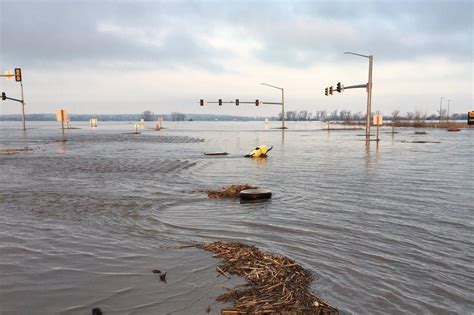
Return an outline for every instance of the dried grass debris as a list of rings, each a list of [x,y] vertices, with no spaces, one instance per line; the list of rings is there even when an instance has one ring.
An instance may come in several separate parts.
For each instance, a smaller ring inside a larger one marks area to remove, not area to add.
[[[12,155],[18,153],[16,152],[20,152],[33,151],[33,149],[26,146],[27,147],[21,148],[10,148],[0,149],[0,155]]]
[[[237,185],[232,185],[227,187],[223,187],[218,191],[208,191],[208,197],[211,198],[239,198],[240,196],[240,192],[243,190],[249,189],[253,189],[258,188],[252,186],[248,184],[235,184]]]
[[[238,312],[234,314],[305,314],[334,315],[338,314],[338,310],[327,303],[310,291],[309,287],[314,277],[312,273],[304,268],[288,257],[262,252],[257,247],[236,242],[214,242],[196,245],[196,247],[212,252],[214,258],[220,258],[225,262],[217,267],[224,273],[237,275],[246,279],[247,284],[234,288],[216,298],[218,301],[234,303],[232,310],[223,310],[222,314],[226,312]]]

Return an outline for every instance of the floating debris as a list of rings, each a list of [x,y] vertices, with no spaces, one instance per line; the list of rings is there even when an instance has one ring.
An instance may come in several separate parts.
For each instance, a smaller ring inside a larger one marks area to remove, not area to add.
[[[227,187],[223,187],[218,191],[208,191],[208,197],[211,198],[239,198],[240,196],[240,192],[243,190],[250,189],[254,189],[258,187],[255,187],[251,186],[248,184],[239,184],[235,185],[232,185]]]
[[[12,155],[17,153],[18,152],[33,151],[33,149],[26,146],[27,147],[21,148],[12,148],[0,149],[0,155]]]
[[[92,315],[102,315],[103,313],[101,309],[97,307],[95,308],[93,308],[92,311]]]
[[[226,152],[205,152],[204,155],[211,156],[224,156],[230,154]]]
[[[406,141],[404,140],[399,142],[404,143],[440,143],[442,142],[434,141],[417,141],[419,140],[415,141]]]
[[[269,199],[272,197],[272,193],[270,190],[257,188],[258,189],[250,189],[242,190],[240,193],[240,198],[243,200],[254,200]]]
[[[245,155],[245,157],[258,158],[265,158],[268,156],[268,152],[272,150],[273,148],[273,146],[272,145],[269,149],[266,145],[260,145],[250,152],[249,154]]]
[[[247,245],[237,242],[226,243],[222,242],[215,242],[196,245],[196,247],[212,252],[214,258],[224,259],[224,263],[218,266],[219,272],[233,274],[243,277],[247,280],[247,284],[233,289],[217,297],[218,301],[233,303],[233,308],[229,310],[222,310],[222,314],[280,314],[280,313],[334,315],[339,314],[337,309],[331,306],[310,291],[309,287],[314,277],[310,271],[306,270],[292,260],[284,256],[265,253],[254,246]]]
[[[166,284],[166,278],[167,272],[166,272],[162,274],[160,274],[160,280],[161,282],[165,282]]]
[[[449,132],[458,132],[462,129],[454,127],[453,127],[451,127],[446,130]]]
[[[156,269],[151,271],[155,274],[160,274],[161,272],[162,271]]]

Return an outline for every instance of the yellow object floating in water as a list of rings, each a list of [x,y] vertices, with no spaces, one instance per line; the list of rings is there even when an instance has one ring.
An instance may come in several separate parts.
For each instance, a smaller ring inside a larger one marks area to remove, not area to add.
[[[253,150],[247,155],[244,157],[261,158],[266,158],[268,153],[273,147],[273,146],[269,148],[265,145],[261,145],[259,146]]]

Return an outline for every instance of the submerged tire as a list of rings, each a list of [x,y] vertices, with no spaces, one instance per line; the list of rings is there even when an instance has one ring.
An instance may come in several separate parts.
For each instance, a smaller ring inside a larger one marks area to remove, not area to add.
[[[272,193],[270,190],[257,188],[258,189],[252,189],[242,190],[240,193],[240,198],[243,200],[251,200],[266,199],[270,199],[272,195]]]

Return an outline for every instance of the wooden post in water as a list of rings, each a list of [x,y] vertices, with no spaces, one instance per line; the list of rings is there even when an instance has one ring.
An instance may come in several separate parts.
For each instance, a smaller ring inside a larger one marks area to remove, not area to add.
[[[64,143],[65,139],[64,123],[64,110],[61,110],[61,120],[62,136],[62,140]]]
[[[67,113],[65,110],[61,109],[57,111],[56,114],[57,121],[61,121],[62,136],[62,140],[63,142],[66,141],[65,136],[64,126],[64,122],[67,118]]]

